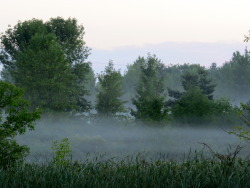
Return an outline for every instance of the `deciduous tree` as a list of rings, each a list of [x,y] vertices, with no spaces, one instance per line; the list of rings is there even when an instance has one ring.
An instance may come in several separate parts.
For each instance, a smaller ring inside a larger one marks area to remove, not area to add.
[[[1,46],[2,50],[0,56],[0,60],[4,67],[4,75],[8,75],[8,81],[12,81],[16,85],[25,89],[25,97],[30,100],[32,107],[39,106],[44,109],[60,111],[70,111],[74,110],[81,111],[87,111],[90,107],[90,103],[84,98],[88,93],[85,88],[87,80],[87,76],[91,70],[90,64],[85,62],[89,54],[89,50],[85,45],[83,40],[84,30],[83,26],[77,24],[77,19],[64,19],[59,17],[50,19],[49,21],[44,23],[42,20],[33,19],[25,22],[20,22],[12,28],[9,28],[5,33],[1,35]]]

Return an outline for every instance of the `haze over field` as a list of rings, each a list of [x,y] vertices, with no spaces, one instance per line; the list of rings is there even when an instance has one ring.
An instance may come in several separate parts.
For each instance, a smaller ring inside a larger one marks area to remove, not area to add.
[[[116,121],[104,120],[89,123],[82,121],[76,121],[70,120],[54,122],[50,120],[38,121],[35,131],[28,132],[25,136],[19,136],[18,141],[22,144],[26,144],[31,148],[31,152],[28,158],[28,162],[39,162],[51,159],[52,155],[51,147],[54,140],[61,140],[64,138],[69,138],[74,159],[83,160],[101,155],[104,155],[104,159],[108,159],[114,157],[121,159],[128,156],[135,156],[140,152],[145,159],[173,159],[180,160],[189,154],[190,150],[192,156],[196,151],[201,152],[202,148],[205,155],[211,156],[212,154],[210,150],[204,147],[201,143],[207,143],[215,152],[227,154],[235,150],[237,145],[244,146],[244,147],[239,156],[246,157],[249,153],[249,145],[241,141],[233,135],[230,135],[218,126],[208,128],[204,125],[200,125],[195,128],[186,126],[174,126],[160,127],[134,126],[130,124],[124,125]],[[229,127],[227,128],[223,127],[227,130],[233,130]],[[90,153],[89,157],[85,156]]]
[[[229,129],[236,125],[242,125],[239,116],[239,103],[248,103],[250,89],[248,85],[250,70],[250,56],[248,50],[248,43],[243,42],[250,29],[248,23],[250,14],[248,10],[250,2],[245,0],[231,1],[215,1],[203,2],[196,0],[185,1],[143,0],[133,1],[101,0],[73,1],[61,0],[37,2],[28,0],[3,2],[0,16],[5,19],[0,20],[1,48],[0,60],[4,68],[1,73],[2,79],[25,90],[24,97],[31,103],[30,110],[39,108],[43,109],[45,116],[58,113],[66,113],[69,119],[40,120],[36,126],[36,130],[18,138],[20,144],[27,144],[31,149],[30,158],[50,155],[51,141],[69,137],[72,146],[73,156],[79,160],[84,154],[108,153],[109,157],[122,156],[144,152],[150,157],[163,153],[170,157],[181,156],[190,150],[202,149],[201,141],[207,143],[216,151],[224,152],[230,144],[234,149],[241,141],[235,137],[218,128],[222,125]],[[102,116],[120,120],[120,122],[99,120]],[[94,122],[86,121],[92,116],[96,118]],[[78,121],[70,121],[72,117],[77,117]],[[18,89],[3,82],[14,90]],[[10,8],[14,14],[9,14]],[[152,123],[151,127],[144,125]]]
[[[0,13],[0,172],[0,187],[68,187],[128,187],[250,187],[250,47],[249,0],[213,0],[207,1],[193,0],[51,0],[36,1],[32,0],[6,0],[1,2]]]

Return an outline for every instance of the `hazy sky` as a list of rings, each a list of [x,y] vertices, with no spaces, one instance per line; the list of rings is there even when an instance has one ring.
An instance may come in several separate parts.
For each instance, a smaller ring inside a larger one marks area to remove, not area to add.
[[[85,39],[88,45],[93,47],[106,49],[108,48],[127,45],[133,45],[140,46],[146,44],[154,44],[169,41],[197,41],[201,42],[234,41],[242,41],[244,36],[250,28],[250,13],[249,9],[250,5],[250,0],[211,0],[207,1],[203,0],[45,0],[41,1],[35,0],[5,0],[1,2],[0,15],[1,19],[0,24],[0,32],[6,31],[7,25],[15,25],[18,20],[24,21],[33,18],[38,18],[46,20],[52,17],[61,16],[65,18],[74,17],[78,19],[80,23],[84,25],[86,30],[86,35]]]
[[[35,0],[2,0],[0,10],[0,32],[4,32],[8,25],[15,25],[18,20],[25,21],[33,18],[37,18],[47,20],[52,17],[60,16],[65,18],[76,17],[79,23],[84,25],[86,33],[85,38],[87,45],[95,49],[102,50],[110,50],[118,47],[127,46],[141,47],[147,45],[154,45],[166,42],[193,42],[214,43],[218,42],[229,43],[238,43],[244,41],[244,36],[250,29],[250,0],[166,0],[45,0],[41,1]]]

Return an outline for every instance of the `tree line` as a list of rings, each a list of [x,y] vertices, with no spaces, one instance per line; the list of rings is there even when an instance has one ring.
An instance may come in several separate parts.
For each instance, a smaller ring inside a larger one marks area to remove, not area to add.
[[[242,105],[241,114],[250,110],[248,80],[250,73],[250,65],[249,54],[246,49],[244,55],[237,52],[233,53],[232,59],[219,67],[213,62],[208,69],[198,64],[170,65],[166,66],[163,62],[154,55],[149,54],[145,57],[139,57],[131,64],[127,66],[127,70],[124,74],[114,68],[114,64],[111,60],[103,72],[95,76],[91,63],[87,61],[90,51],[83,40],[84,34],[84,27],[78,24],[77,20],[73,18],[65,19],[58,17],[45,22],[37,19],[20,22],[13,27],[9,27],[0,37],[0,61],[3,66],[1,73],[0,90],[0,123],[0,166],[5,167],[13,162],[22,161],[30,149],[25,146],[21,146],[13,139],[16,135],[25,133],[26,129],[34,129],[34,121],[40,118],[41,112],[45,113],[62,112],[72,114],[84,114],[92,109],[96,109],[96,117],[114,118],[121,117],[132,117],[137,121],[156,126],[166,125],[170,122],[195,125],[206,124],[235,124],[238,120],[239,108],[231,104],[242,102],[247,104]],[[239,130],[232,132],[249,139],[249,132]],[[244,114],[244,120],[249,124],[249,117]]]
[[[24,89],[24,98],[31,102],[30,109],[40,108],[44,113],[56,111],[60,112],[83,113],[95,109],[98,115],[103,117],[114,117],[120,114],[129,116],[144,122],[168,122],[173,120],[188,123],[203,121],[208,122],[219,122],[218,115],[233,122],[236,113],[238,109],[231,103],[247,102],[250,91],[247,79],[250,72],[249,54],[246,49],[243,55],[238,52],[233,53],[232,59],[221,67],[217,67],[216,63],[212,63],[209,69],[197,64],[171,65],[166,66],[163,62],[154,55],[149,54],[145,57],[139,57],[131,64],[127,66],[127,71],[123,75],[120,70],[115,70],[113,62],[111,60],[103,72],[95,76],[91,63],[87,61],[90,51],[83,39],[85,33],[83,26],[78,24],[77,20],[73,18],[65,19],[57,17],[46,22],[36,19],[20,22],[13,27],[9,27],[1,36],[1,43],[0,60],[3,67],[1,74],[2,80],[13,84]]]

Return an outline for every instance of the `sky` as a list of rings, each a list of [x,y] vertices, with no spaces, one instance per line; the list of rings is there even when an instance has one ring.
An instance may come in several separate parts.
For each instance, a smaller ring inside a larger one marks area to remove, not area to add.
[[[122,70],[124,66],[132,63],[139,55],[144,56],[149,52],[156,54],[158,57],[168,64],[185,63],[199,63],[209,67],[209,63],[216,62],[220,65],[229,60],[232,54],[236,50],[243,52],[248,43],[244,43],[244,35],[247,35],[250,28],[250,1],[248,0],[152,0],[45,0],[41,1],[35,0],[5,0],[1,2],[0,13],[0,32],[4,32],[9,25],[14,26],[19,20],[23,21],[35,18],[42,19],[45,21],[52,17],[75,18],[85,27],[85,39],[86,45],[92,48],[92,53],[88,60],[92,62],[94,68],[97,72],[102,70],[104,66],[108,63],[109,59],[114,60],[115,65]],[[215,46],[214,50],[211,46]]]

